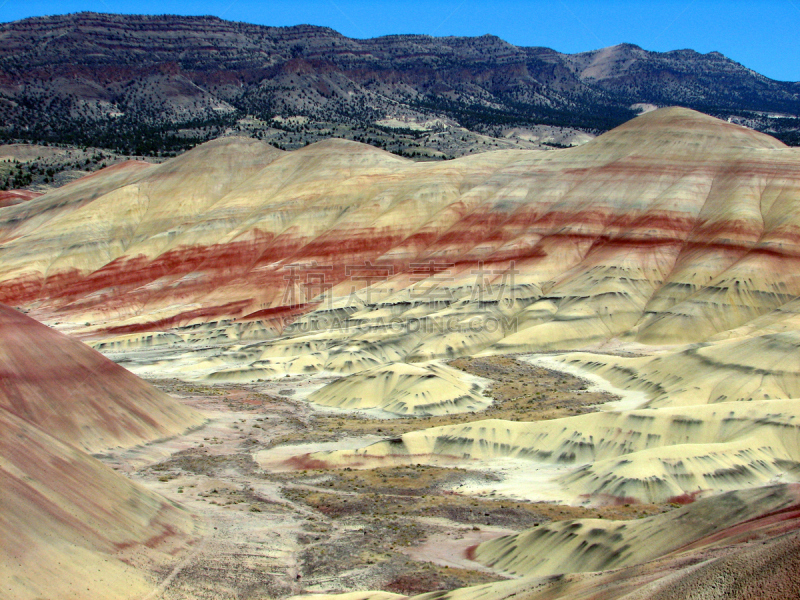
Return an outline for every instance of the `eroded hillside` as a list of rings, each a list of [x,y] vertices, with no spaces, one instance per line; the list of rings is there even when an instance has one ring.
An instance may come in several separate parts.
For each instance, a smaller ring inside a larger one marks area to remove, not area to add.
[[[439,163],[416,163],[353,141],[329,140],[290,153],[244,138],[221,138],[159,165],[131,162],[114,166],[22,203],[0,208],[0,299],[76,337],[173,395],[168,398],[87,348],[9,310],[3,320],[10,377],[3,381],[10,427],[40,428],[56,407],[64,441],[95,451],[138,484],[189,507],[216,531],[153,591],[168,598],[354,592],[350,598],[390,598],[436,591],[438,598],[667,598],[790,597],[797,594],[800,370],[797,310],[800,154],[771,137],[679,107],[647,113],[577,148],[548,151],[500,151]],[[75,393],[58,396],[53,387],[90,371],[109,387],[78,381]],[[24,335],[53,340],[34,353],[13,346]]]

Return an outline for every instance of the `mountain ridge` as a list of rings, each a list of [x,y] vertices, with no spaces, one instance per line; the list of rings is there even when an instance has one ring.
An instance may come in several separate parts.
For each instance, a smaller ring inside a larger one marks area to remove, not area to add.
[[[507,140],[510,128],[540,125],[597,133],[613,128],[637,114],[634,104],[682,105],[768,132],[795,144],[797,120],[774,115],[800,116],[800,83],[773,81],[716,52],[702,54],[686,49],[657,54],[629,43],[572,55],[541,47],[519,47],[490,34],[479,37],[395,35],[366,39],[350,39],[329,28],[306,25],[275,27],[225,21],[216,17],[193,17],[78,13],[32,18],[0,25],[0,110],[7,139],[89,144],[120,149],[162,152],[182,149],[233,130],[291,149],[341,132],[329,130],[344,126],[347,138],[375,136],[373,141],[394,152],[420,152],[419,133],[443,128],[465,148],[485,143],[464,135],[464,131]],[[381,125],[387,118],[409,126]],[[303,119],[293,124],[275,117]]]

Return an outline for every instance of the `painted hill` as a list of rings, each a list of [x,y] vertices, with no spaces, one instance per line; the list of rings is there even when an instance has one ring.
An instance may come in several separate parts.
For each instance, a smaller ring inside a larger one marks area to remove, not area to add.
[[[397,363],[364,370],[338,380],[311,394],[308,399],[320,405],[348,409],[378,409],[398,415],[427,415],[482,411],[489,403],[488,398],[480,394],[481,386],[474,382],[465,381],[464,375],[442,365],[428,365],[422,366]]]
[[[291,457],[285,464],[335,468],[441,463],[472,468],[508,467],[492,488],[506,495],[574,503],[699,502],[670,516],[642,522],[554,524],[476,549],[477,557],[523,578],[444,594],[436,598],[571,597],[747,597],[755,587],[774,597],[792,597],[797,588],[796,488],[771,495],[776,482],[800,483],[797,334],[800,154],[771,137],[688,110],[672,107],[643,115],[576,149],[492,152],[441,163],[414,163],[364,144],[334,139],[285,153],[259,141],[232,137],[217,140],[160,165],[122,164],[29,201],[0,209],[0,297],[145,372],[188,379],[249,381],[303,374],[338,378],[310,391],[307,400],[336,409],[369,409],[420,416],[479,410],[489,403],[468,377],[438,361],[456,356],[583,350],[546,357],[518,357],[609,381],[635,396],[588,414],[546,421],[475,420],[462,413],[448,425],[404,433],[364,447]],[[164,436],[190,424],[181,409],[78,343],[51,332],[10,308],[0,312],[5,374],[1,413],[12,432],[0,461],[16,487],[29,468],[43,498],[66,493],[78,512],[93,510],[68,481],[50,478],[43,466],[62,459],[20,454],[30,443],[57,457],[67,453],[88,472],[98,464],[40,436],[51,434],[92,451]],[[37,539],[30,527],[58,518],[59,498],[31,518],[15,517],[4,539]],[[142,502],[147,519],[161,509],[127,486],[108,502]],[[147,546],[141,530],[131,526],[114,538]],[[540,560],[552,539],[560,542],[552,553],[570,572]],[[108,539],[92,534],[89,552],[108,553]],[[647,554],[649,540],[659,540],[665,552]],[[107,373],[112,390],[94,378]],[[592,560],[592,542],[604,560]]]
[[[760,529],[773,527],[776,521],[782,521],[788,530],[787,521],[797,528],[798,486],[766,486],[755,490],[730,492],[714,498],[702,500],[678,509],[647,518],[630,521],[608,521],[593,519],[560,521],[480,544],[472,552],[477,560],[498,570],[517,576],[541,576],[609,570],[648,562],[676,551],[680,552],[712,545],[721,546],[738,542],[752,536]]]
[[[591,520],[565,521],[484,543],[473,550],[479,560],[506,567],[516,564],[518,576],[509,580],[472,587],[411,596],[416,600],[443,598],[449,600],[506,599],[522,597],[538,600],[682,600],[688,598],[710,600],[761,598],[772,600],[794,597],[800,590],[800,582],[794,569],[800,564],[800,543],[796,486],[775,486],[753,493],[732,493],[710,501],[704,501],[666,514],[630,522]],[[292,600],[345,600],[353,596],[359,600],[387,600],[386,592],[375,591],[352,594],[299,596]]]
[[[0,362],[2,366],[0,392],[0,411],[6,411],[66,443],[89,452],[99,452],[116,446],[129,446],[182,432],[203,422],[202,416],[182,405],[82,343],[65,336],[8,307],[0,305]]]
[[[695,497],[766,485],[773,480],[800,481],[800,454],[794,431],[799,417],[797,399],[787,401],[733,402],[706,406],[651,410],[609,411],[541,422],[517,422],[501,420],[481,420],[405,433],[402,437],[373,444],[357,450],[342,450],[311,454],[315,461],[332,466],[370,467],[385,464],[466,464],[511,459],[526,461],[529,469],[573,466],[571,470],[558,476],[559,490],[555,499],[568,503],[587,501],[644,502],[675,502],[686,496]],[[541,481],[533,477],[517,489],[518,496],[536,498]]]
[[[776,312],[795,297],[796,196],[800,185],[800,154],[770,137],[684,109],[667,109],[643,115],[579,148],[546,153],[517,151],[493,152],[438,164],[416,164],[359,143],[332,140],[284,154],[262,143],[235,138],[220,139],[159,166],[116,167],[0,213],[0,230],[6,231],[0,253],[0,299],[12,305],[36,307],[36,316],[82,335],[136,334],[218,322],[214,339],[243,340],[278,336],[287,322],[307,313],[293,328],[305,336],[341,325],[357,325],[348,347],[359,346],[378,363],[454,356],[483,350],[520,351],[564,349],[624,336],[650,345],[703,341]],[[318,335],[322,366],[336,359],[331,342],[341,328]],[[284,355],[291,354],[290,341],[284,341]]]
[[[563,499],[606,497],[661,501],[687,494],[707,494],[758,486],[780,476],[796,481],[800,454],[790,436],[797,416],[796,319],[800,154],[771,137],[685,109],[673,108],[647,113],[578,148],[549,152],[519,151],[492,152],[437,164],[411,162],[364,144],[332,139],[286,154],[254,140],[224,137],[159,166],[122,165],[0,213],[5,240],[0,248],[0,295],[8,302],[34,309],[34,314],[89,339],[105,352],[140,350],[131,368],[180,378],[245,381],[294,373],[349,374],[313,394],[323,405],[389,408],[403,414],[419,403],[433,414],[463,397],[475,408],[485,404],[432,372],[408,378],[408,363],[473,354],[565,350],[617,342],[674,347],[671,354],[653,358],[566,357],[559,359],[647,393],[651,404],[633,412],[609,412],[548,423],[473,423],[405,434],[401,442],[320,458],[333,464],[363,462],[367,456],[397,461],[514,458],[575,469],[558,479]],[[379,379],[388,386],[380,396],[365,393]]]
[[[141,598],[157,586],[157,579],[148,569],[162,568],[174,562],[188,544],[196,541],[201,529],[191,514],[128,480],[76,448],[67,445],[7,411],[0,409],[0,506],[0,589],[5,597],[32,600],[36,598]],[[139,553],[133,567],[125,551]]]
[[[0,305],[0,494],[0,588],[6,598],[139,598],[157,586],[156,572],[173,563],[200,534],[200,525],[190,513],[137,485],[85,453],[130,446],[179,433],[204,421],[202,416],[180,404],[80,342],[59,333],[6,306]]]

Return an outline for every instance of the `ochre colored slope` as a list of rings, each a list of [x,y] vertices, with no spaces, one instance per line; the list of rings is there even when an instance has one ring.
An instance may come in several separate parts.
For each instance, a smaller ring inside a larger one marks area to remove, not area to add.
[[[557,358],[558,362],[598,374],[621,387],[645,391],[651,399],[646,406],[655,408],[759,400],[786,400],[800,398],[800,359],[797,355],[800,339],[797,330],[784,330],[775,332],[737,337],[731,339],[682,347],[675,351],[652,357],[629,358],[587,353],[569,353]]]
[[[772,600],[795,598],[800,594],[800,578],[797,570],[800,565],[800,511],[796,487],[777,486],[754,493],[732,494],[662,515],[638,521],[610,522],[585,520],[556,522],[543,529],[485,543],[477,548],[477,557],[498,550],[509,559],[499,558],[502,565],[528,554],[530,564],[519,563],[519,578],[444,592],[438,591],[411,597],[415,600],[503,600],[515,598],[538,600],[746,600],[753,598]],[[350,595],[316,595],[302,597],[306,600],[345,600]],[[383,600],[386,592],[359,592],[359,600]]]
[[[364,370],[338,380],[311,394],[309,400],[321,405],[347,409],[366,409],[375,408],[398,415],[415,415],[420,416],[480,411],[490,404],[489,399],[481,394],[481,388],[478,384],[465,381],[463,375],[446,366],[430,365],[421,366],[399,363]]]
[[[559,521],[482,543],[471,552],[476,560],[497,570],[517,576],[539,576],[607,570],[640,564],[671,553],[715,545],[720,546],[742,541],[759,529],[774,527],[776,523],[800,528],[800,487],[780,485],[744,491],[731,492],[712,498],[701,500],[687,506],[654,516],[630,521],[613,521],[594,519]]]
[[[142,161],[127,161],[101,170],[48,193],[35,204],[31,205],[27,202],[9,207],[2,212],[0,239],[4,242],[23,236],[37,229],[56,217],[67,213],[93,201],[103,195],[136,180],[144,173],[155,166]]]

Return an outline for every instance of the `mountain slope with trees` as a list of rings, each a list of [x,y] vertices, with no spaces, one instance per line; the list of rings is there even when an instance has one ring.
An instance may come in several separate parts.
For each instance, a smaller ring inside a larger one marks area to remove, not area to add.
[[[476,38],[397,35],[364,40],[350,39],[330,29],[306,25],[282,28],[224,21],[215,17],[143,16],[79,13],[29,19],[0,25],[0,114],[6,139],[103,147],[129,154],[171,154],[235,129],[290,149],[332,134],[368,142],[402,154],[445,158],[465,152],[418,141],[423,132],[455,129],[468,146],[487,142],[465,132],[505,140],[516,129],[543,126],[597,134],[618,125],[638,113],[635,105],[683,105],[769,133],[790,144],[798,142],[800,83],[773,81],[717,53],[701,54],[688,49],[658,54],[627,44],[570,56],[550,49],[517,47],[489,34]],[[541,138],[559,146],[562,138]]]

